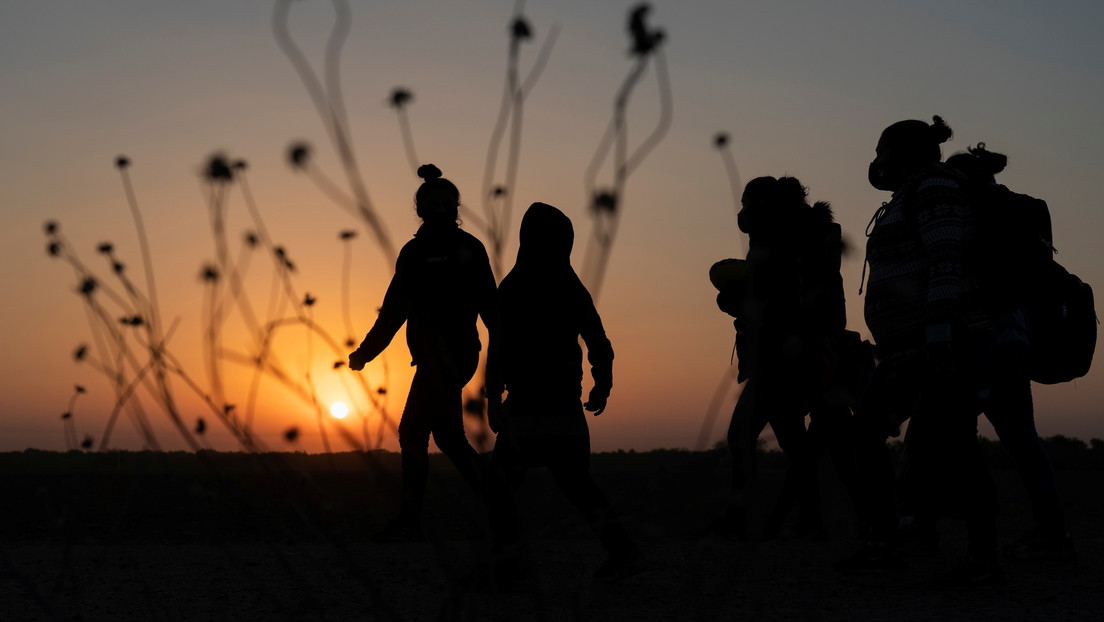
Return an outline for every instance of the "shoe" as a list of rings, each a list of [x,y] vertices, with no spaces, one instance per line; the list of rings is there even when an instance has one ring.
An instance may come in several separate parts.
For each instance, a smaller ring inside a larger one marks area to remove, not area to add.
[[[886,543],[872,542],[865,545],[850,557],[832,563],[833,568],[840,573],[857,575],[868,574],[873,574],[901,569],[902,565],[900,558],[890,548]]]
[[[626,550],[610,552],[604,564],[595,571],[594,576],[595,580],[603,582],[614,582],[631,576],[640,571],[640,554],[636,546]]]
[[[1007,545],[1002,549],[1006,559],[1015,560],[1069,561],[1075,559],[1076,554],[1072,538],[1068,533],[1057,536],[1044,536],[1035,530],[1026,534],[1015,542]]]
[[[947,590],[969,590],[988,589],[1005,585],[1004,573],[994,561],[984,561],[968,558],[949,571],[935,576],[931,582],[931,586],[936,589]]]
[[[424,535],[419,525],[406,521],[395,519],[390,522],[380,531],[373,535],[372,541],[378,543],[421,542],[425,540]]]

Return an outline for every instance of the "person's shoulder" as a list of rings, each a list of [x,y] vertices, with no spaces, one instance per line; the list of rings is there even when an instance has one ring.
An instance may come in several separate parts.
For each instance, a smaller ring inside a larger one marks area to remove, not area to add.
[[[455,230],[454,234],[459,241],[463,244],[468,245],[474,248],[477,247],[485,252],[485,246],[477,237],[461,228],[457,227]]]

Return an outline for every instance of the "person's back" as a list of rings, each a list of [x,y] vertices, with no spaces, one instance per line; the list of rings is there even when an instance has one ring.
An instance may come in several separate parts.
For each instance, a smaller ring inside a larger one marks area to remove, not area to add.
[[[475,321],[480,312],[487,309],[493,296],[493,277],[489,277],[489,264],[485,248],[474,236],[451,224],[423,225],[401,251],[397,264],[395,287],[401,288],[401,305],[381,308],[381,317],[385,323],[390,318],[384,314],[405,314],[408,322],[407,341],[415,365],[440,359],[456,360],[481,349]]]

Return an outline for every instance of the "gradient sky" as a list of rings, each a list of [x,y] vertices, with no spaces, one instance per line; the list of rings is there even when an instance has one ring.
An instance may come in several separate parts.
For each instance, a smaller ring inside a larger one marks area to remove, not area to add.
[[[795,175],[809,187],[811,199],[831,201],[853,249],[843,263],[850,327],[866,335],[858,293],[865,223],[887,195],[870,188],[864,178],[879,132],[891,122],[940,114],[956,130],[945,156],[980,141],[1011,157],[1002,182],[1050,202],[1060,262],[1086,281],[1104,288],[1100,171],[1104,169],[1104,38],[1104,4],[1097,2],[905,2],[844,0],[833,2],[654,2],[653,22],[668,32],[666,50],[674,92],[674,120],[668,137],[629,181],[620,232],[598,304],[617,354],[611,407],[591,425],[594,448],[696,447],[711,395],[728,368],[733,336],[730,319],[717,310],[706,270],[716,259],[743,254],[728,182],[711,138],[719,130],[730,132],[741,177]],[[287,143],[302,138],[317,146],[319,163],[334,178],[340,173],[309,99],[272,37],[268,2],[40,2],[13,0],[0,4],[0,183],[2,276],[0,450],[65,448],[60,419],[76,382],[89,387],[76,406],[76,430],[99,439],[113,398],[108,382],[70,355],[91,337],[72,272],[44,252],[43,221],[56,218],[75,247],[92,264],[97,243],[111,240],[136,272],[139,266],[136,236],[113,160],[125,153],[151,236],[163,316],[180,322],[171,346],[202,381],[200,265],[215,258],[198,172],[206,156],[219,149],[250,162],[250,182],[270,228],[301,268],[296,286],[318,297],[317,319],[341,335],[339,230],[364,228],[284,163]],[[353,2],[354,20],[343,63],[344,92],[363,176],[393,238],[402,244],[418,226],[410,202],[418,183],[406,162],[394,113],[384,101],[398,84],[415,92],[409,111],[420,158],[438,164],[472,206],[477,206],[484,156],[500,97],[511,1]],[[554,24],[562,30],[546,72],[527,103],[517,198],[520,207],[537,200],[559,206],[576,222],[576,267],[590,228],[581,178],[610,115],[614,92],[630,65],[623,19],[631,3],[579,1],[529,4],[525,9],[540,43]],[[1035,391],[1039,433],[1104,438],[1104,375],[1099,364],[1085,379]],[[353,249],[357,339],[369,328],[392,269],[363,234]],[[312,409],[273,387],[263,397],[257,428],[268,444],[280,449],[279,433],[293,424],[303,430],[300,448],[320,448]],[[332,15],[328,2],[294,3],[292,28],[312,59],[319,60]],[[299,342],[277,344],[297,370],[316,369],[322,401],[342,399],[329,354],[306,361]],[[657,96],[650,75],[631,104],[630,133],[636,141],[655,122]],[[401,337],[386,354],[397,373],[390,408],[400,410],[410,373]],[[232,236],[245,230],[244,205],[236,194],[230,204]],[[132,426],[124,421],[114,438],[118,447],[139,448]],[[734,398],[729,393],[707,443],[720,439]],[[157,434],[167,448],[183,446],[156,413]],[[230,436],[215,425],[208,436],[214,447],[233,448]],[[184,400],[189,417],[204,414],[197,402]],[[259,293],[267,289],[267,274],[258,266]],[[524,50],[526,66],[537,50],[531,43]]]

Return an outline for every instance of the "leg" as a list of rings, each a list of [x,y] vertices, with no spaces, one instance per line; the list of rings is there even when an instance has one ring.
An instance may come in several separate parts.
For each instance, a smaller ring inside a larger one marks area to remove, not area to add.
[[[548,444],[549,470],[557,484],[566,497],[582,514],[597,533],[603,548],[613,556],[635,555],[636,547],[622,526],[616,514],[611,508],[605,495],[593,479],[589,469],[590,448],[588,436],[565,436],[560,438],[552,437],[541,440]]]
[[[401,455],[403,489],[399,521],[415,526],[419,525],[423,500],[428,476],[428,445],[431,428],[427,408],[431,406],[435,391],[434,383],[429,380],[423,370],[419,369],[415,374],[398,428],[398,432]]]
[[[916,376],[921,372],[917,361],[883,362],[876,370],[869,386],[853,418],[848,435],[856,469],[855,491],[857,500],[856,511],[860,530],[868,533],[872,541],[884,544],[890,542],[896,530],[897,516],[896,478],[891,454],[886,444],[887,439],[902,422],[910,416],[917,394]]]
[[[478,453],[467,441],[463,423],[462,389],[471,377],[478,362],[478,355],[473,353],[472,357],[454,366],[445,366],[435,370],[435,394],[429,415],[433,437],[438,447],[450,460],[478,496],[482,498],[484,494],[484,476]]]
[[[734,409],[727,436],[727,440],[732,462],[732,486],[728,513],[728,517],[736,523],[732,525],[738,533],[745,530],[746,497],[755,475],[757,446],[758,439],[767,422],[764,408],[760,407],[760,383],[758,379],[751,379],[746,382]]]
[[[1053,468],[1038,436],[1034,422],[1032,396],[1027,369],[1026,348],[1011,344],[1005,345],[997,344],[994,366],[990,381],[990,395],[986,413],[998,437],[1013,459],[1019,471],[1032,506],[1036,532],[1045,537],[1064,538],[1066,533],[1064,517],[1058,496]]]

